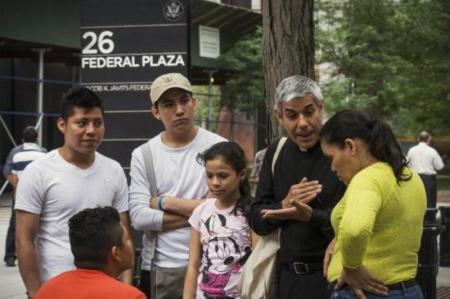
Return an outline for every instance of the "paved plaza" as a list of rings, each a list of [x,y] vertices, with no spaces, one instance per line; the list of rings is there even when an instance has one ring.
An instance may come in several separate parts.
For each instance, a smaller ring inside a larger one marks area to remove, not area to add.
[[[0,299],[26,299],[25,290],[19,272],[18,267],[6,267],[2,260],[0,260]],[[5,239],[9,221],[11,205],[11,200],[9,194],[5,194],[0,200],[0,256],[3,260]],[[450,291],[439,290],[439,287],[450,287],[450,267],[440,267],[437,282],[439,293],[446,295],[439,299],[450,299]],[[450,205],[450,192],[445,196],[448,196],[448,202],[440,202],[441,205]],[[445,201],[447,201],[446,197]]]

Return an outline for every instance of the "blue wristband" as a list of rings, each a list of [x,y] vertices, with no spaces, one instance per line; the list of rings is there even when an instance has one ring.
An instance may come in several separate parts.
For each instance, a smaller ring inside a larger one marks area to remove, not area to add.
[[[158,195],[157,201],[158,209],[162,211],[163,211],[163,206],[162,208],[164,197],[164,195],[160,195],[159,197]]]

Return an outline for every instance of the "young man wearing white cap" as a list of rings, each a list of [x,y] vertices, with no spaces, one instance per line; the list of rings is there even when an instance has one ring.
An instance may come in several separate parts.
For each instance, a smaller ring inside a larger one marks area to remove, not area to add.
[[[184,277],[188,260],[188,247],[190,232],[187,220],[195,207],[201,203],[200,199],[205,197],[208,191],[206,183],[204,169],[197,161],[197,155],[214,144],[226,139],[194,125],[194,116],[196,108],[196,100],[192,95],[192,88],[189,80],[179,73],[170,73],[158,77],[152,84],[150,94],[153,116],[164,123],[165,130],[150,140],[145,144],[135,149],[132,154],[130,174],[131,180],[129,198],[131,220],[135,229],[146,232],[143,239],[142,266],[140,289],[151,299],[169,298],[174,299],[182,297]],[[146,167],[143,154],[143,146],[150,146],[156,185],[156,196],[150,196],[150,183],[147,177]],[[152,282],[153,298],[150,293],[150,282]]]

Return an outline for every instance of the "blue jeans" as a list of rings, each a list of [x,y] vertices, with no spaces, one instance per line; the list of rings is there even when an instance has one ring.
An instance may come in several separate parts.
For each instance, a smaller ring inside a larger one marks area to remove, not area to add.
[[[388,298],[393,299],[424,299],[420,288],[417,284],[408,288],[395,290],[390,290],[387,296],[381,296],[373,294],[374,293],[365,292],[365,296],[369,299],[384,299]],[[331,299],[351,299],[356,298],[353,291],[350,287],[344,287],[338,290],[334,290],[330,298]]]

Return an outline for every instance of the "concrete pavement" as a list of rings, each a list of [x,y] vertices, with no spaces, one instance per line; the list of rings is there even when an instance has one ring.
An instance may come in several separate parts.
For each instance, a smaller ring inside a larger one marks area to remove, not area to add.
[[[0,203],[0,272],[0,299],[25,299],[27,298],[25,294],[26,292],[21,279],[19,272],[18,267],[7,267],[3,261],[5,247],[6,233],[8,228],[11,209],[11,200],[8,193],[1,198]]]
[[[0,299],[26,299],[25,290],[19,272],[18,267],[6,267],[3,261],[6,234],[9,222],[11,203],[10,195],[5,193],[0,200],[0,278]],[[444,293],[442,287],[450,288],[450,267],[440,267],[437,279],[438,293]],[[440,202],[441,205],[450,205],[450,201],[448,202]],[[450,299],[450,295],[443,297],[438,297],[441,299]]]

